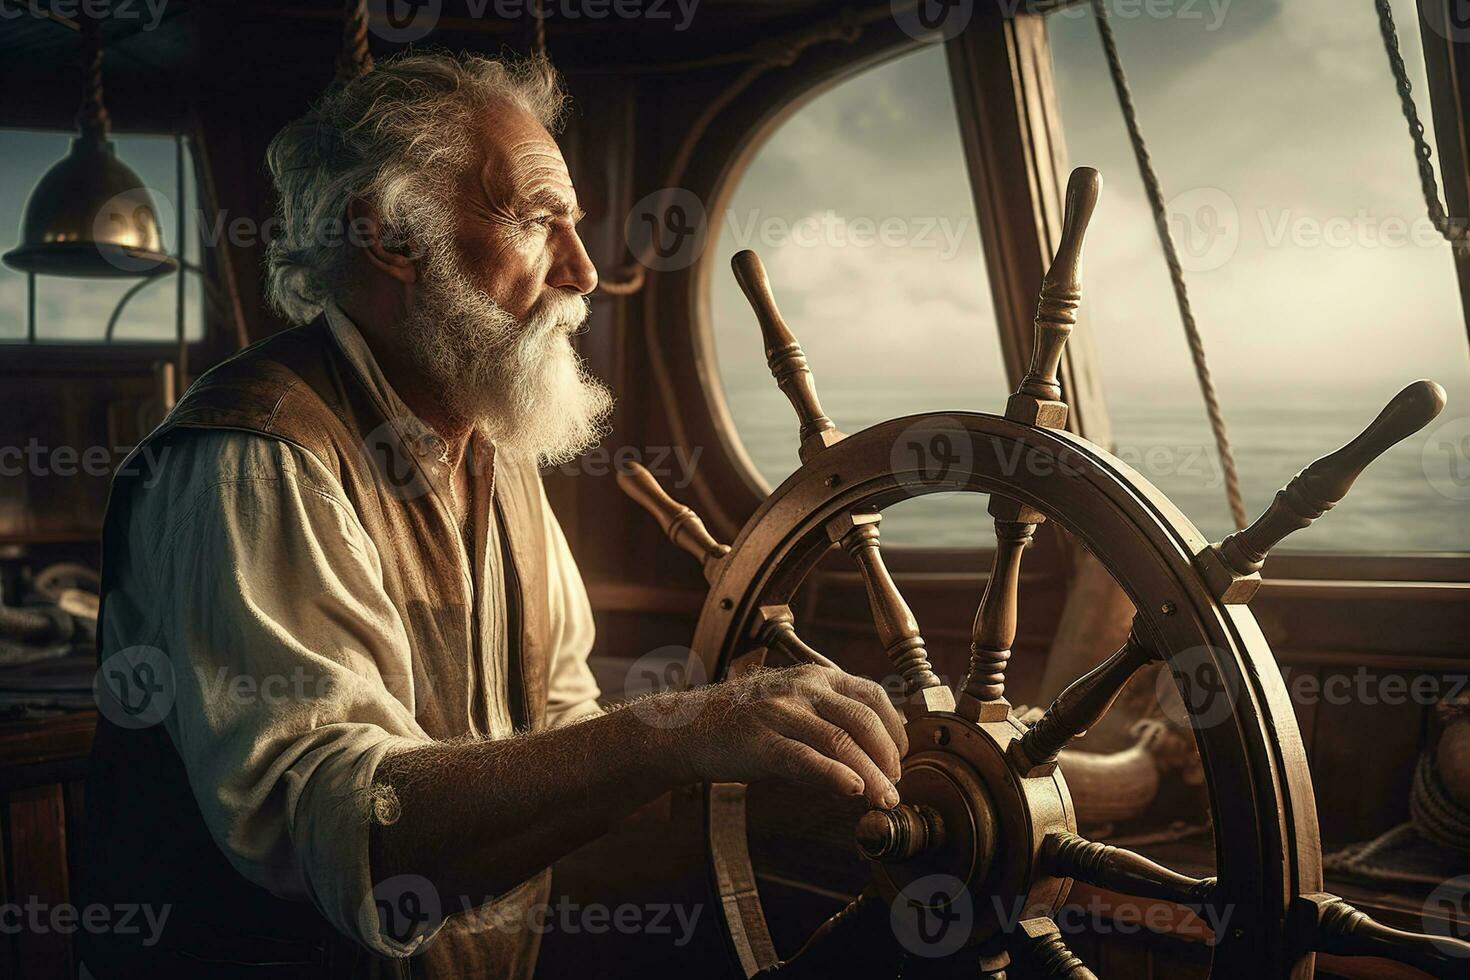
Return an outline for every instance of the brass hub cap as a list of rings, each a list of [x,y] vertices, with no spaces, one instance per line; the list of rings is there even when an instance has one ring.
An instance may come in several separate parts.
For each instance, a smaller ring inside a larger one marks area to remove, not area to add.
[[[1071,801],[1060,772],[1031,778],[1018,777],[1006,756],[1007,745],[1023,731],[1013,720],[975,723],[945,712],[920,716],[907,725],[910,747],[898,786],[903,802],[892,810],[872,810],[859,821],[855,835],[859,849],[870,861],[875,882],[890,901],[902,894],[907,902],[950,902],[966,891],[974,911],[971,938],[979,943],[1019,919],[1052,913],[1065,898],[1065,882],[1040,872],[1036,860],[1046,833],[1076,830]],[[949,887],[927,887],[938,880]],[[924,894],[908,894],[916,885]]]

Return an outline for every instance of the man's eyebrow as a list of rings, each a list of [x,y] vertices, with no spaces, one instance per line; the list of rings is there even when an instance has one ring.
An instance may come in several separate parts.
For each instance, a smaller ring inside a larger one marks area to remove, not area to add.
[[[519,196],[515,199],[515,210],[522,211],[538,209],[547,211],[558,216],[568,216],[575,222],[585,217],[586,212],[579,206],[572,203],[564,196],[548,189],[541,189]]]

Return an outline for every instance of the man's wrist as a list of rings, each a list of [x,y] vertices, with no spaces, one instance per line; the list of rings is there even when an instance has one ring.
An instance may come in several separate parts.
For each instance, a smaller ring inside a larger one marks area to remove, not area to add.
[[[649,769],[670,789],[700,781],[704,778],[696,762],[695,743],[704,720],[699,717],[699,694],[689,691],[671,691],[646,696],[613,712],[625,728],[624,737]]]

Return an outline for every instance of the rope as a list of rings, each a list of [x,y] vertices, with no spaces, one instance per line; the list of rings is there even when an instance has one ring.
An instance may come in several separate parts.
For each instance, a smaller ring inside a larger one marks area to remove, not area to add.
[[[1225,492],[1235,527],[1243,530],[1248,521],[1232,449],[1183,276],[1183,272],[1169,226],[1167,213],[1160,184],[1139,126],[1136,109],[1118,52],[1103,0],[1091,0],[1106,58],[1153,216],[1205,406],[1223,472]]]
[[[337,62],[336,84],[343,85],[370,72],[374,65],[368,42],[369,16],[366,0],[346,0],[344,15],[343,48]]]
[[[866,23],[890,16],[888,7],[859,17],[851,8],[844,7],[834,16],[803,31],[769,39],[752,46],[748,52],[751,62],[740,76],[707,103],[694,123],[688,127],[667,172],[664,186],[666,191],[676,187],[687,169],[698,141],[708,130],[713,120],[765,71],[792,65],[807,48],[826,42],[854,43],[860,38]],[[619,297],[637,294],[644,289],[652,260],[651,253],[655,243],[651,240],[634,258],[634,264],[623,279],[602,281],[594,295]],[[665,368],[656,356],[653,362],[655,373],[664,379]],[[660,391],[671,392],[671,386],[660,384]],[[648,330],[654,329],[650,318]]]
[[[77,115],[77,126],[83,134],[104,140],[108,137],[110,126],[110,117],[103,103],[103,90],[102,73],[103,47],[98,19],[86,16],[81,22],[83,75],[84,81],[82,102]]]
[[[534,53],[543,59],[547,57],[547,47],[546,24],[543,6],[543,0],[534,0],[531,12],[533,20],[533,30],[532,43]]]
[[[1375,0],[1380,29],[1404,116],[1414,145],[1415,159],[1430,220],[1443,237],[1459,250],[1470,246],[1466,228],[1455,229],[1440,200],[1438,184],[1432,162],[1432,151],[1425,137],[1425,128],[1419,117],[1405,63],[1400,51],[1395,24],[1389,0]]]
[[[1429,750],[1420,754],[1415,770],[1410,797],[1410,810],[1411,822],[1420,835],[1443,849],[1462,853],[1470,852],[1470,813],[1451,796],[1435,768]]]
[[[624,296],[634,295],[642,289],[645,279],[645,266],[635,264],[624,268],[623,273],[618,279],[600,279],[595,295]]]

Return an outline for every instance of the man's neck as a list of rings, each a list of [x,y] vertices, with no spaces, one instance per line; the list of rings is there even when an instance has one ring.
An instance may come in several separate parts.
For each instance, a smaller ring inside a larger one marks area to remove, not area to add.
[[[420,420],[432,428],[447,443],[447,454],[451,464],[457,468],[463,460],[473,427],[471,422],[460,417],[449,409],[442,394],[442,386],[428,378],[401,350],[401,345],[395,342],[394,328],[378,322],[368,310],[360,308],[350,301],[338,302],[342,311],[357,327],[384,378],[404,405]]]

